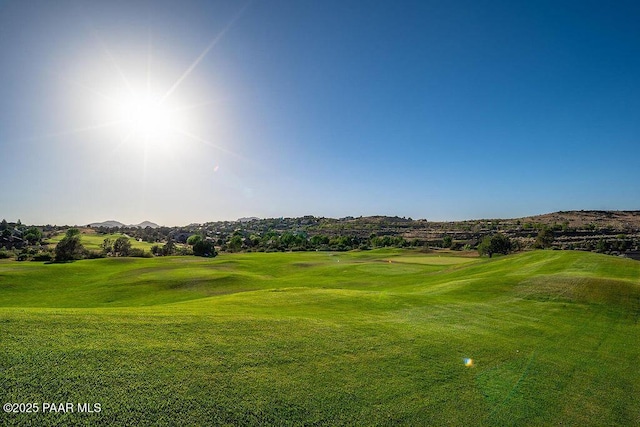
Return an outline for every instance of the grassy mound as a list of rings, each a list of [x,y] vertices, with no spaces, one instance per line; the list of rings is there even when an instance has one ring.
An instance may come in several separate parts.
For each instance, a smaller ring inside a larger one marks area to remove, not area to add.
[[[586,253],[539,251],[487,260],[388,250],[346,253],[295,253],[222,255],[217,258],[95,259],[60,265],[0,262],[0,381],[5,402],[100,402],[100,413],[1,414],[1,422],[8,425],[125,424],[148,425],[445,425],[633,425],[640,421],[640,375],[637,366],[640,355],[640,262]]]

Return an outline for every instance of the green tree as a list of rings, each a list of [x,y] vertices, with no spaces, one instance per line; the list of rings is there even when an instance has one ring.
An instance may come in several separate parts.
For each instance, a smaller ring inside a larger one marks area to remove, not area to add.
[[[486,235],[478,245],[477,249],[480,256],[487,255],[491,258],[493,254],[493,250],[491,246],[491,237]]]
[[[478,251],[480,255],[487,255],[491,258],[494,253],[508,254],[512,249],[512,243],[510,239],[502,233],[497,233],[491,236],[485,236],[481,242],[478,246]]]
[[[194,255],[198,256],[207,257],[216,257],[217,253],[212,241],[202,239],[193,245],[193,251]]]
[[[296,236],[292,233],[290,232],[286,232],[281,235],[279,240],[282,247],[288,248],[296,244]]]
[[[82,258],[85,252],[85,250],[81,242],[80,231],[76,228],[71,228],[67,230],[64,238],[56,245],[55,252],[55,262],[63,262]]]
[[[65,236],[68,237],[79,236],[80,234],[80,230],[77,228],[69,228],[66,232]]]
[[[197,243],[203,240],[203,239],[202,235],[198,234],[194,234],[194,235],[189,236],[186,242],[188,244],[191,246],[193,246]]]
[[[128,256],[130,252],[131,248],[131,243],[128,237],[122,236],[117,238],[113,244],[113,251],[116,256]]]
[[[102,251],[105,255],[111,253],[113,250],[113,240],[109,238],[105,238],[101,246]]]
[[[491,241],[492,245],[494,249],[494,253],[498,253],[506,255],[512,251],[513,245],[510,239],[505,235],[501,233],[496,233],[498,234],[493,235]]]
[[[36,227],[30,227],[27,231],[23,239],[27,241],[31,244],[35,244],[40,242],[42,238],[42,232]]]
[[[162,255],[167,256],[172,255],[174,254],[176,250],[176,246],[173,240],[168,240],[166,244],[162,246]]]
[[[445,248],[451,248],[453,241],[451,237],[451,236],[446,235],[443,239],[443,243],[442,247]]]
[[[310,242],[313,247],[317,247],[323,245],[328,245],[330,240],[329,236],[323,235],[315,235],[310,238]]]
[[[554,234],[553,230],[547,227],[543,227],[538,233],[534,246],[534,247],[543,249],[551,247],[553,243],[554,239]]]
[[[253,247],[255,247],[259,245],[261,240],[259,235],[255,234],[251,234],[248,240],[248,244]]]
[[[242,239],[239,235],[235,235],[229,240],[228,245],[229,249],[233,252],[236,252],[240,250],[242,246]]]
[[[187,244],[192,246],[193,253],[195,256],[210,257],[215,257],[217,254],[213,242],[204,238],[201,234],[197,234],[190,236],[187,240]],[[241,238],[237,235],[233,238],[239,238],[241,243]]]

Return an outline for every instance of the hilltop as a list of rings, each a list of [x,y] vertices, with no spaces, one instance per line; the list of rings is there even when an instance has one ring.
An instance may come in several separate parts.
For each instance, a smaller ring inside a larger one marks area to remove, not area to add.
[[[397,233],[402,229],[406,231],[413,230],[417,234],[403,233],[404,237],[427,236],[444,231],[452,231],[490,224],[489,228],[513,228],[546,225],[553,228],[574,229],[606,229],[623,232],[635,232],[640,230],[640,210],[623,211],[601,210],[581,210],[577,211],[565,211],[515,218],[491,218],[450,221],[431,221],[427,219],[414,219],[406,217],[376,215],[372,216],[333,218],[312,216],[269,218],[243,217],[233,221],[215,221],[203,223],[192,223],[183,227],[168,227],[172,228],[199,227],[205,225],[218,226],[222,227],[231,224],[242,224],[262,228],[266,225],[274,224],[276,229],[298,230],[302,228],[321,229],[330,229],[334,226],[338,229],[349,229],[357,232],[366,231]],[[91,223],[87,226],[94,228],[123,228],[133,227],[144,228],[148,226],[152,228],[160,228],[158,224],[148,221],[137,224],[126,225],[120,221],[110,220],[108,221]]]
[[[613,228],[623,230],[636,230],[640,229],[640,210],[624,211],[598,210],[582,210],[578,211],[563,211],[521,218],[520,221],[529,221],[547,224],[562,224],[567,223],[568,227],[577,228],[585,227],[591,224],[600,228]]]

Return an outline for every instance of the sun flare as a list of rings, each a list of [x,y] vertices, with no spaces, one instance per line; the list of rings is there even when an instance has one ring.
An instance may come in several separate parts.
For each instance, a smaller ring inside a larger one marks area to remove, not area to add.
[[[142,139],[146,142],[152,142],[167,138],[174,130],[181,127],[180,115],[176,109],[171,107],[161,96],[145,93],[143,94],[129,94],[119,99],[115,104],[115,113],[119,122],[121,123],[124,131],[132,140]]]
[[[151,159],[157,164],[158,157],[150,158],[157,153],[163,160],[173,159],[175,155],[210,148],[237,156],[234,152],[216,142],[221,120],[211,123],[210,116],[218,117],[217,111],[211,112],[211,106],[216,102],[201,98],[209,90],[205,82],[185,84],[203,60],[233,26],[247,8],[248,4],[240,10],[183,71],[166,61],[168,55],[162,54],[163,61],[159,61],[153,53],[160,49],[154,47],[152,31],[148,31],[146,47],[139,45],[123,52],[113,49],[98,34],[94,34],[101,51],[94,61],[85,62],[84,58],[93,57],[84,55],[77,71],[59,75],[60,79],[85,95],[86,103],[75,105],[69,113],[81,118],[89,124],[51,135],[66,135],[94,131],[102,135],[101,139],[112,148],[112,153],[142,154],[142,164],[146,166]],[[204,110],[208,114],[205,120]]]

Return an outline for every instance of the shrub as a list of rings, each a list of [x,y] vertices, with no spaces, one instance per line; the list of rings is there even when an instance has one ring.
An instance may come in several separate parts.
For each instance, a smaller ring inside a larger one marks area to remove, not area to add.
[[[99,251],[95,251],[91,250],[92,251],[87,251],[85,255],[87,259],[92,259],[105,258],[106,256],[107,255],[103,252]]]
[[[208,257],[216,257],[217,253],[214,247],[213,243],[207,240],[198,240],[193,246],[193,254],[197,256]]]
[[[191,248],[184,246],[180,246],[182,247],[177,247],[174,252],[175,254],[183,256],[193,255],[193,250],[192,252]]]
[[[552,229],[544,227],[540,230],[536,238],[534,246],[536,248],[542,249],[551,247],[553,243],[554,239],[554,233]]]
[[[37,254],[33,257],[33,261],[37,261],[48,262],[52,261],[54,258],[53,252],[41,252]]]
[[[152,254],[140,248],[133,248],[129,250],[129,256],[133,257],[150,258],[152,257]]]

